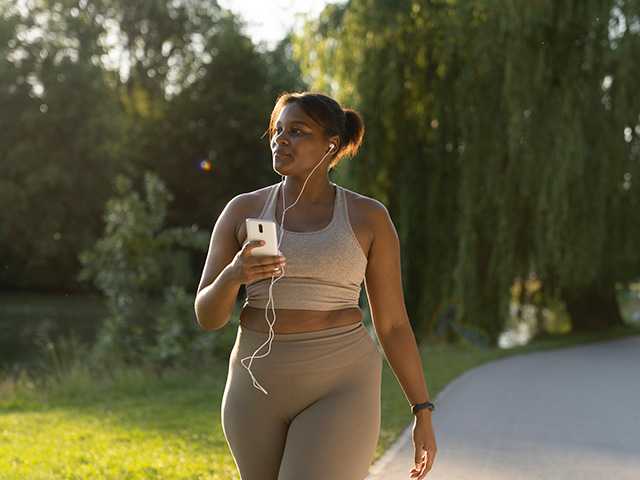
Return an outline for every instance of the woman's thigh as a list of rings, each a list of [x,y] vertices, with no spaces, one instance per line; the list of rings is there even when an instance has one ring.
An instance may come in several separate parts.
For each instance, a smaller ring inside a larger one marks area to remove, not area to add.
[[[381,404],[380,406],[382,359],[377,350],[354,365],[345,380],[298,414],[291,422],[286,439],[278,480],[295,480],[303,478],[307,480],[361,480],[366,477],[377,445],[380,428]]]
[[[221,407],[223,430],[242,480],[277,480],[310,479],[354,480],[365,477],[376,447],[380,425],[380,392],[382,357],[364,325],[338,327],[322,331],[276,335],[272,353],[251,363],[251,372],[268,391],[268,396],[253,385],[252,378],[242,363],[266,340],[262,334],[240,328],[230,357],[228,375]]]
[[[251,382],[243,378],[237,378],[239,371],[235,370],[230,375],[223,395],[221,409],[221,416],[223,431],[242,480],[276,480],[278,475],[288,429],[288,421],[279,414],[274,404],[275,400],[268,401],[264,394],[253,387]]]

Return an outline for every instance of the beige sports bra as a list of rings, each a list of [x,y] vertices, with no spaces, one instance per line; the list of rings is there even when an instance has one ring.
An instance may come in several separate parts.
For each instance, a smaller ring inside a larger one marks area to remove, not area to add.
[[[280,250],[287,260],[283,276],[274,283],[272,288],[274,308],[285,309],[319,310],[323,311],[359,307],[358,302],[367,264],[367,259],[352,229],[348,212],[345,189],[337,184],[330,182],[336,189],[332,219],[326,227],[312,232],[295,232],[283,229]],[[246,285],[246,297],[244,305],[263,309],[267,306],[271,278],[256,281]],[[278,238],[280,238],[281,228],[275,218],[276,203],[282,182],[271,185],[267,199],[258,218],[275,221]]]

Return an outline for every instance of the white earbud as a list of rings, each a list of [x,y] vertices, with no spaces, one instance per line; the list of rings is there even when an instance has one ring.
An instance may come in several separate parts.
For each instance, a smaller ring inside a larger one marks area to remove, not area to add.
[[[330,144],[329,150],[330,149],[331,150],[335,148],[335,145],[334,144]]]

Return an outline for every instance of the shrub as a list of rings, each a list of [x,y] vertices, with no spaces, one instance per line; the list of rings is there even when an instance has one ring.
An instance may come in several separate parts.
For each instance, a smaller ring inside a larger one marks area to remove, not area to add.
[[[135,363],[160,360],[167,364],[189,348],[186,344],[195,342],[195,348],[201,348],[194,330],[190,330],[195,316],[193,309],[194,300],[185,293],[184,286],[191,283],[192,274],[185,249],[202,249],[208,246],[208,236],[194,225],[190,228],[164,228],[167,206],[174,198],[156,175],[147,172],[144,176],[145,200],[134,190],[130,178],[120,175],[115,178],[116,196],[107,202],[104,216],[105,232],[91,249],[81,252],[79,256],[82,268],[78,275],[79,281],[92,281],[96,288],[104,294],[109,312],[99,331],[91,353],[92,361]]]

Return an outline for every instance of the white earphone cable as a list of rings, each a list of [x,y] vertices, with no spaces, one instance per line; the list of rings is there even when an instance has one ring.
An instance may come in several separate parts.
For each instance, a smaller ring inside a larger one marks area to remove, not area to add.
[[[275,334],[272,328],[276,318],[274,302],[273,301],[273,286],[284,274],[284,269],[281,269],[280,276],[276,278],[274,273],[271,278],[271,283],[269,286],[269,299],[265,308],[265,318],[270,328],[269,335],[267,341],[261,345],[250,357],[245,357],[241,359],[241,363],[248,371],[253,381],[253,386],[257,388],[267,395],[268,393],[257,381],[250,368],[256,353],[265,345],[269,343],[268,352],[256,358],[264,358],[271,352],[271,344]],[[307,177],[298,196],[292,205],[283,209],[280,225],[280,234],[277,246],[278,252],[280,252],[280,247],[284,230],[284,218],[285,212],[296,204],[303,192],[306,184],[310,177],[322,162],[325,158],[327,154],[335,148],[334,144],[331,144],[329,149]],[[284,176],[281,181],[282,199],[283,207],[285,206],[284,185]],[[273,317],[273,322],[269,322],[268,313],[268,309],[271,302]],[[248,367],[243,363],[247,358],[251,359]]]

